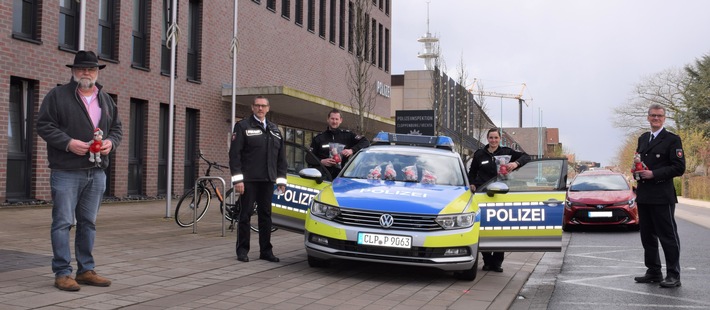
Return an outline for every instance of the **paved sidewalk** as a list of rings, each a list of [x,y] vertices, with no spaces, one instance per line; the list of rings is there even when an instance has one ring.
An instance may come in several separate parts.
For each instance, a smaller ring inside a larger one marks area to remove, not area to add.
[[[457,281],[448,273],[434,269],[339,261],[326,268],[309,268],[301,234],[280,230],[273,234],[274,253],[282,259],[275,264],[258,259],[258,236],[252,232],[252,249],[249,263],[237,262],[235,252],[236,233],[227,231],[227,237],[221,237],[219,209],[214,204],[199,224],[197,234],[192,234],[192,228],[179,228],[172,218],[165,218],[165,201],[117,203],[103,204],[99,214],[95,255],[98,273],[114,281],[109,288],[83,286],[79,292],[63,292],[53,287],[49,233],[51,206],[0,208],[0,309],[393,309],[508,309],[542,257],[544,253],[507,253],[503,273],[479,272],[476,281]]]

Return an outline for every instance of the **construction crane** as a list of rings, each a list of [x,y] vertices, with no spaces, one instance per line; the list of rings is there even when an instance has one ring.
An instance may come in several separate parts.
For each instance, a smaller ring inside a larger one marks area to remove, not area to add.
[[[523,99],[523,94],[527,85],[524,83],[520,84],[522,85],[520,92],[518,94],[504,93],[489,91],[476,90],[477,80],[474,77],[474,81],[472,85],[468,90],[472,93],[476,95],[481,96],[501,98],[514,99],[518,100],[519,106],[519,127],[522,128],[522,106],[524,102],[527,107],[528,105],[526,100],[533,100],[531,99]]]

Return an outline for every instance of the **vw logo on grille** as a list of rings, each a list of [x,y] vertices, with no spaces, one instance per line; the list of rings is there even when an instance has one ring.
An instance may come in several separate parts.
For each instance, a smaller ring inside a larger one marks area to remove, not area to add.
[[[596,208],[599,209],[603,209],[604,207],[604,205],[597,205]]]
[[[384,228],[388,228],[392,226],[394,221],[393,217],[389,214],[382,214],[384,215],[380,216],[379,222],[382,227]]]

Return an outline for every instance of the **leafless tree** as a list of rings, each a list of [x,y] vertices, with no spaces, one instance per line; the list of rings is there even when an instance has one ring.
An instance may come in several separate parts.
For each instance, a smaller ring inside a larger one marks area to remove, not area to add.
[[[444,101],[448,79],[444,79],[445,75],[446,65],[444,59],[440,56],[433,59],[433,70],[431,70],[432,86],[430,93],[431,100],[435,118],[435,135],[440,135],[443,131]],[[434,53],[441,56],[441,49],[437,41],[433,47]]]
[[[648,107],[652,104],[656,103],[666,107],[667,124],[670,127],[680,126],[677,117],[683,114],[681,112],[687,110],[684,99],[684,93],[686,92],[687,76],[685,72],[681,69],[668,69],[646,77],[638,84],[634,88],[633,94],[627,103],[614,109],[614,118],[613,123],[615,127],[624,129],[630,133],[643,129],[648,129],[647,114]]]
[[[357,115],[357,133],[364,133],[368,126],[369,119],[367,116],[372,112],[376,105],[376,87],[372,82],[372,72],[373,64],[370,58],[373,50],[373,45],[370,39],[372,37],[371,32],[377,29],[370,29],[370,13],[372,9],[372,1],[368,0],[352,0],[353,6],[355,12],[353,16],[355,20],[351,20],[349,26],[352,30],[353,43],[354,47],[348,58],[347,73],[347,81],[348,89],[351,95],[349,104],[352,109]]]

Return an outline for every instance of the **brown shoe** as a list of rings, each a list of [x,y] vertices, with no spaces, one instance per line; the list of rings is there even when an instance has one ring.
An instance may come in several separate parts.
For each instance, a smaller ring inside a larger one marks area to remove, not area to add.
[[[92,270],[76,275],[76,281],[81,284],[91,285],[92,286],[107,287],[111,285],[111,281],[107,279],[96,274],[96,272]]]
[[[76,281],[70,276],[60,276],[55,278],[55,281],[54,286],[59,289],[65,291],[79,291],[80,287]]]

